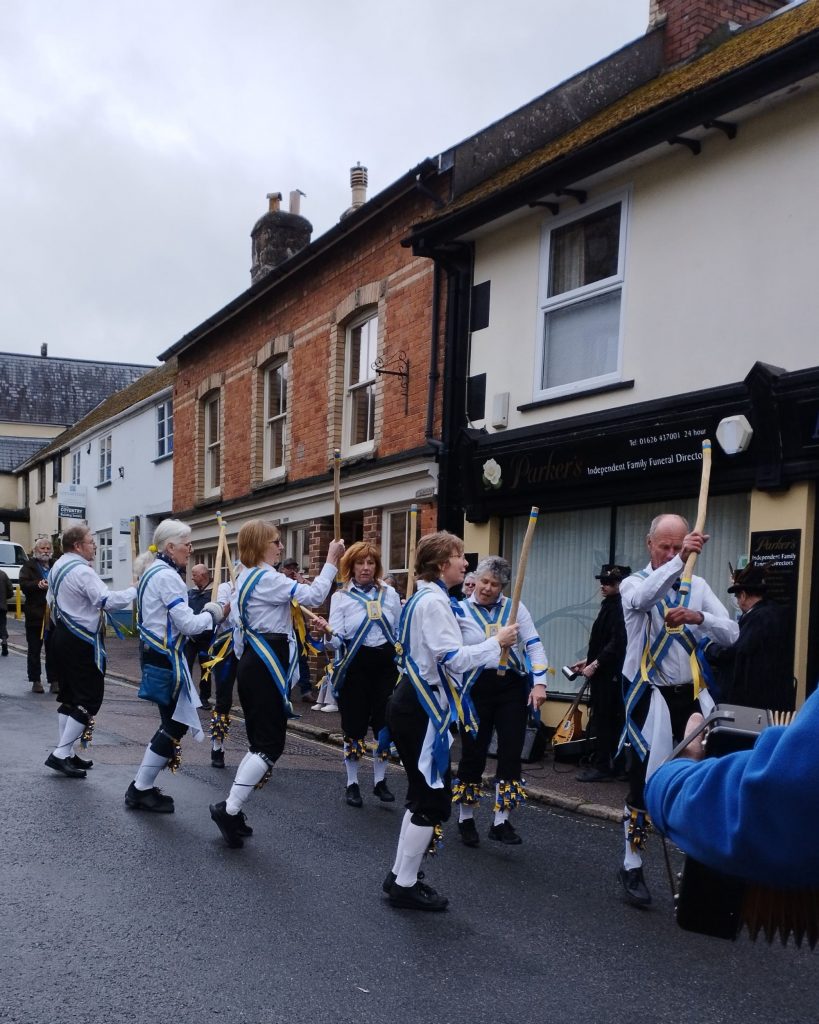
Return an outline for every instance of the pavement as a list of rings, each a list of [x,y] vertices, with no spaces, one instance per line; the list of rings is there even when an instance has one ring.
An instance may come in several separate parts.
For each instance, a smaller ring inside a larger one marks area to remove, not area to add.
[[[598,819],[616,822],[621,821],[628,784],[617,780],[598,783],[580,783],[575,778],[578,771],[577,763],[556,761],[551,748],[547,748],[544,760],[526,764],[523,771],[528,799],[532,802],[554,807]],[[302,702],[298,693],[293,698],[294,708],[300,717],[288,722],[288,731],[334,747],[341,747],[343,741],[339,714],[312,710],[316,692],[314,688],[309,704]],[[137,639],[129,637],[124,638],[108,637],[105,644],[108,656],[107,678],[138,687],[140,679]],[[8,623],[10,649],[24,654],[26,650],[24,623],[10,617]],[[457,738],[452,748],[452,763],[457,765],[459,746]],[[241,710],[237,704],[234,709],[236,719],[241,720]]]

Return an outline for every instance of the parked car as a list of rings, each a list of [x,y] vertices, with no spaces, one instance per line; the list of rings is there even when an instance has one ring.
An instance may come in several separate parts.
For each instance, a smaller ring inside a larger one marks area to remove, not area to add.
[[[8,576],[15,588],[18,584],[21,565],[27,560],[26,552],[20,544],[8,541],[0,541],[0,568]],[[14,598],[9,603],[10,607],[14,605]]]

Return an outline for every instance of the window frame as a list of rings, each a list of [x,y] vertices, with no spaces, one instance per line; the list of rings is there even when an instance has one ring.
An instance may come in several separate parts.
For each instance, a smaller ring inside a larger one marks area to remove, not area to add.
[[[221,391],[214,391],[205,396],[202,400],[203,412],[203,493],[205,497],[217,496],[221,494],[222,469],[221,461],[222,447],[222,427],[221,422],[222,400]],[[217,431],[217,437],[214,442],[210,442],[210,423],[215,416]],[[213,473],[214,460],[218,469],[218,477],[214,484]],[[211,411],[215,408],[215,413]]]
[[[37,467],[37,492],[38,494],[37,503],[41,503],[45,501],[46,495],[46,466],[44,462],[40,462]]]
[[[97,531],[95,535],[96,537],[97,550],[96,554],[97,572],[102,579],[109,579],[113,578],[113,528],[109,528]]]
[[[99,437],[98,464],[98,485],[109,483],[112,481],[112,433]]]
[[[263,452],[262,479],[267,480],[279,479],[285,476],[287,459],[288,421],[289,414],[288,395],[290,366],[288,356],[284,355],[271,360],[263,369],[263,408],[262,412],[263,442]],[[283,400],[284,411],[270,417],[270,387],[274,373],[283,368],[284,372],[282,376],[283,388],[279,398]],[[281,463],[274,466],[270,466],[271,440],[274,424],[282,423],[281,454]]]
[[[81,481],[80,479],[81,473],[81,451],[78,447],[71,455],[71,485],[79,485]]]
[[[378,357],[379,340],[378,336],[380,313],[378,306],[370,306],[349,321],[345,326],[344,345],[344,373],[343,396],[342,435],[341,451],[346,457],[371,452],[375,446],[376,420],[376,396],[377,374],[372,368],[372,364]],[[351,385],[352,334],[357,329],[374,320],[375,337],[372,352],[373,358],[367,362],[370,376]],[[353,393],[362,391],[366,388],[372,390],[370,436],[364,441],[352,443],[350,436],[354,420],[353,413]]]
[[[156,410],[156,460],[167,458],[174,454],[174,418],[172,397],[157,403]]]
[[[627,188],[605,195],[546,221],[541,233],[535,354],[532,399],[536,401],[573,395],[622,381],[625,294],[626,286],[626,258],[631,199],[631,189]],[[614,370],[596,374],[552,387],[541,387],[545,361],[545,323],[547,314],[583,305],[589,301],[618,291],[620,297],[617,340],[616,366]],[[552,233],[570,224],[586,219],[603,209],[620,204],[620,226],[618,244],[617,272],[609,277],[571,289],[554,296],[549,296],[551,244]]]
[[[382,558],[384,575],[394,575],[400,582],[405,593],[409,572],[410,524],[410,514],[412,508],[408,505],[384,509],[382,515]],[[405,520],[404,565],[400,567],[391,564],[391,554],[393,530],[392,516],[404,514]]]

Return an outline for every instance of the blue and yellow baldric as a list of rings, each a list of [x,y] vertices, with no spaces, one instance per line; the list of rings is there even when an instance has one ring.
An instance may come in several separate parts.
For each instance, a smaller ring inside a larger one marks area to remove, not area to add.
[[[647,756],[649,747],[641,731],[634,721],[633,714],[634,709],[648,687],[656,682],[660,664],[675,642],[680,643],[689,656],[694,690],[694,699],[698,698],[701,691],[708,688],[712,676],[704,656],[707,638],[698,641],[687,626],[669,627],[665,625],[665,615],[673,608],[688,607],[691,595],[691,578],[682,578],[678,591],[672,599],[667,597],[653,605],[660,615],[663,626],[653,643],[650,639],[652,612],[647,612],[642,655],[638,672],[630,684],[625,696],[625,724],[618,751],[628,740],[642,761]],[[645,579],[649,575],[645,569],[635,574]]]
[[[55,617],[58,622],[62,622],[71,633],[93,647],[95,665],[100,672],[104,674],[106,662],[106,654],[104,644],[105,611],[104,604],[100,611],[99,621],[96,632],[92,632],[85,627],[59,607],[58,600],[58,594],[62,583],[69,574],[77,567],[89,564],[78,555],[75,559],[65,562],[56,572],[52,570],[50,577],[50,584],[55,612]]]
[[[208,659],[201,666],[203,681],[208,679],[219,664],[229,657],[234,652],[234,644],[233,631],[228,629],[227,633],[216,635],[207,650]]]
[[[388,643],[394,647],[397,640],[383,614],[383,600],[387,590],[379,587],[377,599],[371,600],[359,590],[353,588],[344,592],[363,607],[367,613],[351,639],[347,642],[334,660],[332,676],[334,694],[338,696],[350,665],[373,626],[378,625]]]
[[[433,592],[428,587],[416,591],[403,607],[399,627],[399,641],[397,647],[397,664],[402,675],[406,675],[415,689],[419,702],[431,721],[435,732],[432,755],[433,765],[433,781],[441,780],[449,765],[449,748],[448,727],[454,720],[464,720],[464,708],[456,685],[441,665],[437,665],[440,682],[448,704],[442,709],[437,700],[433,686],[421,677],[418,665],[409,653],[412,621],[419,602]],[[444,664],[455,653],[444,657]]]
[[[268,570],[257,567],[249,571],[239,588],[237,595],[237,606],[240,618],[242,632],[246,642],[265,666],[273,679],[284,707],[286,717],[290,718],[297,717],[288,696],[290,675],[295,664],[291,668],[290,672],[286,672],[272,648],[260,633],[250,627],[247,615],[247,607],[251,594]]]
[[[184,598],[178,597],[167,606],[165,638],[161,638],[146,627],[143,622],[142,609],[145,591],[148,582],[157,572],[174,571],[163,562],[156,561],[143,573],[137,588],[137,627],[140,638],[150,648],[168,659],[173,673],[173,690],[172,697],[175,702],[183,682],[189,679],[187,664],[184,656],[185,636],[180,633],[174,634],[170,612],[173,607],[184,602]]]

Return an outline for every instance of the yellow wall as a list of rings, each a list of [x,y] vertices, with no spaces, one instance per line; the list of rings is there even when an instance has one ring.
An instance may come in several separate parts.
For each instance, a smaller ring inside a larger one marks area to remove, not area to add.
[[[500,555],[500,519],[492,516],[487,523],[475,523],[465,522],[464,529],[465,552],[478,552],[479,559],[490,555]]]
[[[801,529],[801,541],[796,616],[796,634],[794,672],[798,682],[797,695],[797,705],[805,700],[808,650],[808,635],[811,589],[811,570],[813,563],[813,541],[816,506],[815,483],[811,481],[794,485],[785,493],[751,492],[750,532],[770,530]]]

